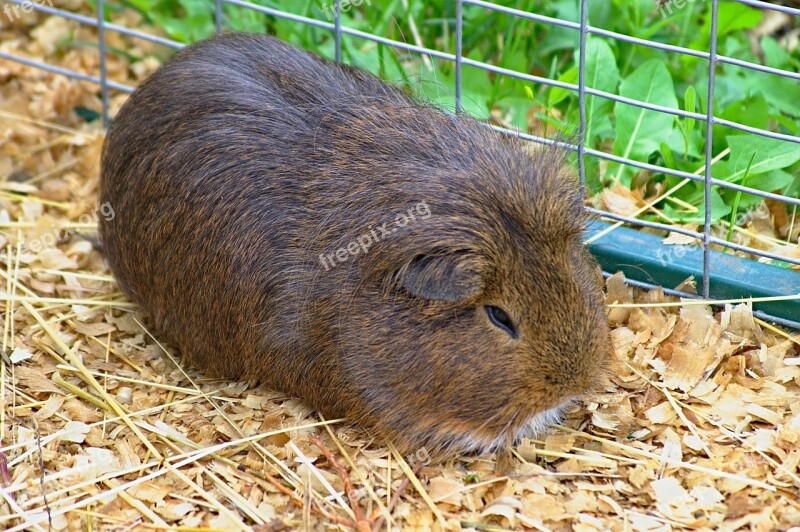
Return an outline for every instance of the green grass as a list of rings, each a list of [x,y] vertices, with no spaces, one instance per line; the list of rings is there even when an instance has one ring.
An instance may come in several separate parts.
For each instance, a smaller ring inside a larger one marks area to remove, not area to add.
[[[590,35],[587,46],[587,82],[592,88],[673,108],[706,113],[708,69],[705,60]],[[693,173],[704,165],[705,123],[644,110],[591,96],[587,98],[587,146],[621,156]],[[577,83],[579,32],[517,18],[473,6],[464,6],[464,56],[521,72]],[[572,134],[579,122],[577,93],[528,83],[465,65],[463,73],[464,106],[467,113],[524,131],[551,136]],[[800,135],[800,82],[721,64],[717,71],[714,114],[742,124],[792,135]],[[713,156],[731,150],[712,169],[715,178],[793,197],[800,197],[800,144],[767,139],[722,126],[713,127]],[[342,15],[344,25],[367,32],[452,53],[455,48],[454,0],[363,0]],[[613,0],[606,2],[590,2],[589,24],[635,37],[707,51],[710,31],[709,14],[710,2],[693,2],[663,18],[652,0]],[[391,81],[404,84],[420,97],[447,108],[453,109],[454,65],[442,60],[421,61],[418,56],[344,35],[343,60]],[[795,72],[800,68],[800,49],[785,50],[772,36],[759,39],[757,56],[746,33],[760,24],[763,12],[731,1],[720,3],[718,53]],[[108,9],[135,9],[177,41],[190,42],[214,34],[214,3],[210,0],[119,0]],[[330,58],[335,54],[332,32],[266,16],[233,6],[225,6],[225,27],[241,31],[265,32]],[[587,187],[594,193],[614,183],[653,191],[674,186],[681,179],[588,158],[587,163]],[[657,206],[676,223],[701,223],[704,215],[702,182],[683,186],[675,195],[679,202],[665,202]],[[711,202],[713,222],[728,221],[762,201],[758,197],[715,188]],[[494,3],[578,22],[578,0],[501,0]],[[331,7],[333,0],[257,0],[263,5],[326,21],[322,6]]]

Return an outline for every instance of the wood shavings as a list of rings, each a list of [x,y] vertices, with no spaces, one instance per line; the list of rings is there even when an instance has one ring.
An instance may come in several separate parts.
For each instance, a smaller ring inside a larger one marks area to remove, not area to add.
[[[82,443],[85,439],[85,437],[89,430],[89,427],[86,423],[78,421],[68,421],[64,427],[62,432],[58,433],[61,440],[77,443]]]
[[[699,383],[706,374],[710,365],[715,359],[715,355],[712,349],[696,347],[692,349],[685,345],[675,345],[671,353],[670,361],[664,369],[664,384],[667,388],[680,390],[685,392],[690,390]]]
[[[601,193],[601,199],[606,210],[615,214],[627,216],[634,215],[644,203],[641,191],[635,190],[631,190],[616,182],[612,187],[604,189]]]
[[[701,243],[695,238],[685,234],[676,232],[670,232],[668,236],[662,240],[662,243],[666,245],[696,245]],[[699,227],[695,224],[685,224],[683,225],[677,225],[682,229],[689,231],[697,231]]]
[[[672,406],[668,403],[664,402],[645,411],[644,414],[651,423],[660,424],[666,424],[673,421],[678,417]]]
[[[11,362],[14,364],[27,360],[33,357],[33,353],[29,349],[22,347],[16,347],[11,353],[9,357]]]
[[[774,412],[757,404],[749,404],[746,408],[747,413],[764,420],[771,424],[775,425],[779,424],[781,420],[781,416]]]
[[[41,371],[35,367],[25,366],[21,366],[15,369],[15,375],[17,379],[17,385],[32,392],[39,393],[44,393],[48,392],[52,393],[61,394],[64,390],[57,385]]]
[[[0,178],[0,257],[1,293],[18,298],[5,303],[2,440],[0,447],[0,530],[47,529],[46,494],[54,529],[194,529],[331,530],[389,522],[391,530],[523,529],[552,530],[790,529],[800,523],[800,509],[795,496],[800,485],[800,344],[759,324],[748,305],[727,306],[719,311],[698,305],[656,309],[645,304],[675,300],[657,289],[646,294],[627,285],[620,273],[606,279],[606,303],[642,303],[638,308],[610,308],[612,350],[619,365],[608,383],[568,411],[563,424],[534,440],[523,439],[508,458],[495,455],[459,457],[433,464],[421,449],[407,465],[358,427],[337,422],[327,426],[301,401],[250,383],[215,380],[192,369],[176,352],[169,358],[111,279],[102,255],[76,233],[93,233],[90,214],[96,206],[99,155],[103,140],[99,124],[82,121],[73,111],[78,105],[99,112],[101,105],[96,87],[0,60]],[[60,47],[58,36],[73,31],[75,40],[93,41],[95,30],[39,14],[25,26],[3,28],[2,49],[94,75],[97,65],[96,49]],[[140,62],[110,54],[107,68],[115,81],[134,84],[158,67],[160,47],[109,33],[109,46],[136,51]],[[602,200],[623,215],[644,205],[638,193],[614,188]],[[141,25],[131,14],[111,14],[113,21]],[[691,242],[673,233],[666,242],[683,245]],[[112,94],[112,111],[126,96]],[[23,302],[44,320],[39,324]],[[326,452],[311,442],[318,437]]]
[[[464,486],[462,482],[458,480],[441,477],[431,479],[429,487],[429,493],[432,499],[436,502],[443,502],[449,504],[453,509],[457,509],[461,506],[463,497],[461,490]]]

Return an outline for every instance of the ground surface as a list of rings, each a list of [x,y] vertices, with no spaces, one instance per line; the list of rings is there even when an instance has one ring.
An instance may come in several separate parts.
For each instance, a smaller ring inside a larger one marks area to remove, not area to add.
[[[508,455],[458,457],[444,464],[429,464],[424,453],[403,458],[347,423],[322,421],[299,402],[263,388],[206,379],[171,355],[144,327],[132,305],[120,294],[99,252],[74,232],[91,234],[101,213],[96,204],[101,130],[97,120],[88,123],[75,109],[100,110],[96,87],[0,60],[0,281],[4,319],[0,433],[0,529],[82,529],[119,530],[177,527],[216,529],[384,528],[399,529],[667,530],[672,529],[777,530],[800,525],[800,339],[755,320],[746,304],[715,311],[704,305],[658,306],[673,300],[657,292],[635,293],[616,276],[608,281],[608,303],[618,370],[605,391],[575,406],[564,423],[539,440],[525,440]],[[19,19],[0,28],[0,49],[90,73],[97,73],[97,51],[91,47],[59,47],[65,36],[90,43],[95,37],[61,19]],[[109,65],[114,77],[134,85],[157,65],[155,58],[130,65],[120,60]]]

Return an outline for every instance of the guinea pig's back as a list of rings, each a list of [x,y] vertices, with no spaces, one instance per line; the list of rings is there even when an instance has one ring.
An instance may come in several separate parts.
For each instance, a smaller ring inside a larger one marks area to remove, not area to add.
[[[263,373],[262,332],[267,329],[272,336],[267,343],[274,347],[301,344],[296,327],[297,291],[303,289],[297,250],[308,244],[301,235],[311,216],[324,216],[307,205],[321,180],[311,167],[323,165],[310,160],[310,152],[332,153],[337,148],[321,144],[335,142],[334,136],[320,135],[315,149],[309,141],[332,105],[349,107],[347,100],[407,100],[405,94],[359,71],[329,63],[270,37],[231,33],[182,50],[142,84],[121,109],[108,131],[103,153],[100,202],[109,202],[115,211],[115,220],[101,222],[101,234],[108,259],[121,288],[145,310],[157,330],[212,373],[235,376]],[[345,179],[336,183],[340,193],[348,187]]]
[[[228,34],[190,46],[177,54],[138,88],[114,119],[104,144],[100,202],[110,202],[117,216],[111,221],[101,220],[100,227],[107,257],[120,287],[145,311],[158,331],[209,372],[236,377],[259,376],[289,392],[308,397],[295,380],[309,367],[334,375],[334,369],[321,367],[319,355],[337,334],[318,307],[309,313],[309,305],[346,289],[354,271],[381,257],[377,252],[320,276],[318,255],[344,247],[374,225],[424,199],[447,201],[467,219],[474,217],[474,201],[464,197],[464,178],[496,165],[527,164],[513,144],[468,117],[457,117],[411,101],[401,90],[359,70],[334,64],[265,36]]]

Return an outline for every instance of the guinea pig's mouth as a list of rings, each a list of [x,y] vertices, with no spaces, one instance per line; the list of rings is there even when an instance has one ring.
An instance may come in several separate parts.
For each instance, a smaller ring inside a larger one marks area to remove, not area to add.
[[[563,418],[564,411],[572,404],[572,400],[568,400],[555,407],[539,412],[530,417],[517,431],[515,435],[515,441],[521,438],[533,438],[538,436],[545,432],[552,425],[560,422]]]
[[[531,416],[520,426],[511,426],[511,422],[504,430],[489,437],[485,435],[476,437],[476,434],[461,434],[457,437],[450,438],[443,448],[462,453],[469,453],[476,452],[480,454],[488,452],[494,452],[507,447],[517,442],[522,438],[536,438],[548,430],[552,425],[560,422],[563,418],[564,411],[573,403],[575,399],[569,399],[554,407],[539,412]]]
[[[490,441],[467,437],[462,439],[461,444],[465,443],[466,451],[492,452],[517,442],[522,438],[535,438],[546,432],[548,428],[562,420],[564,411],[574,402],[570,399],[555,407],[541,411],[531,416],[519,427],[515,429],[509,427]]]

